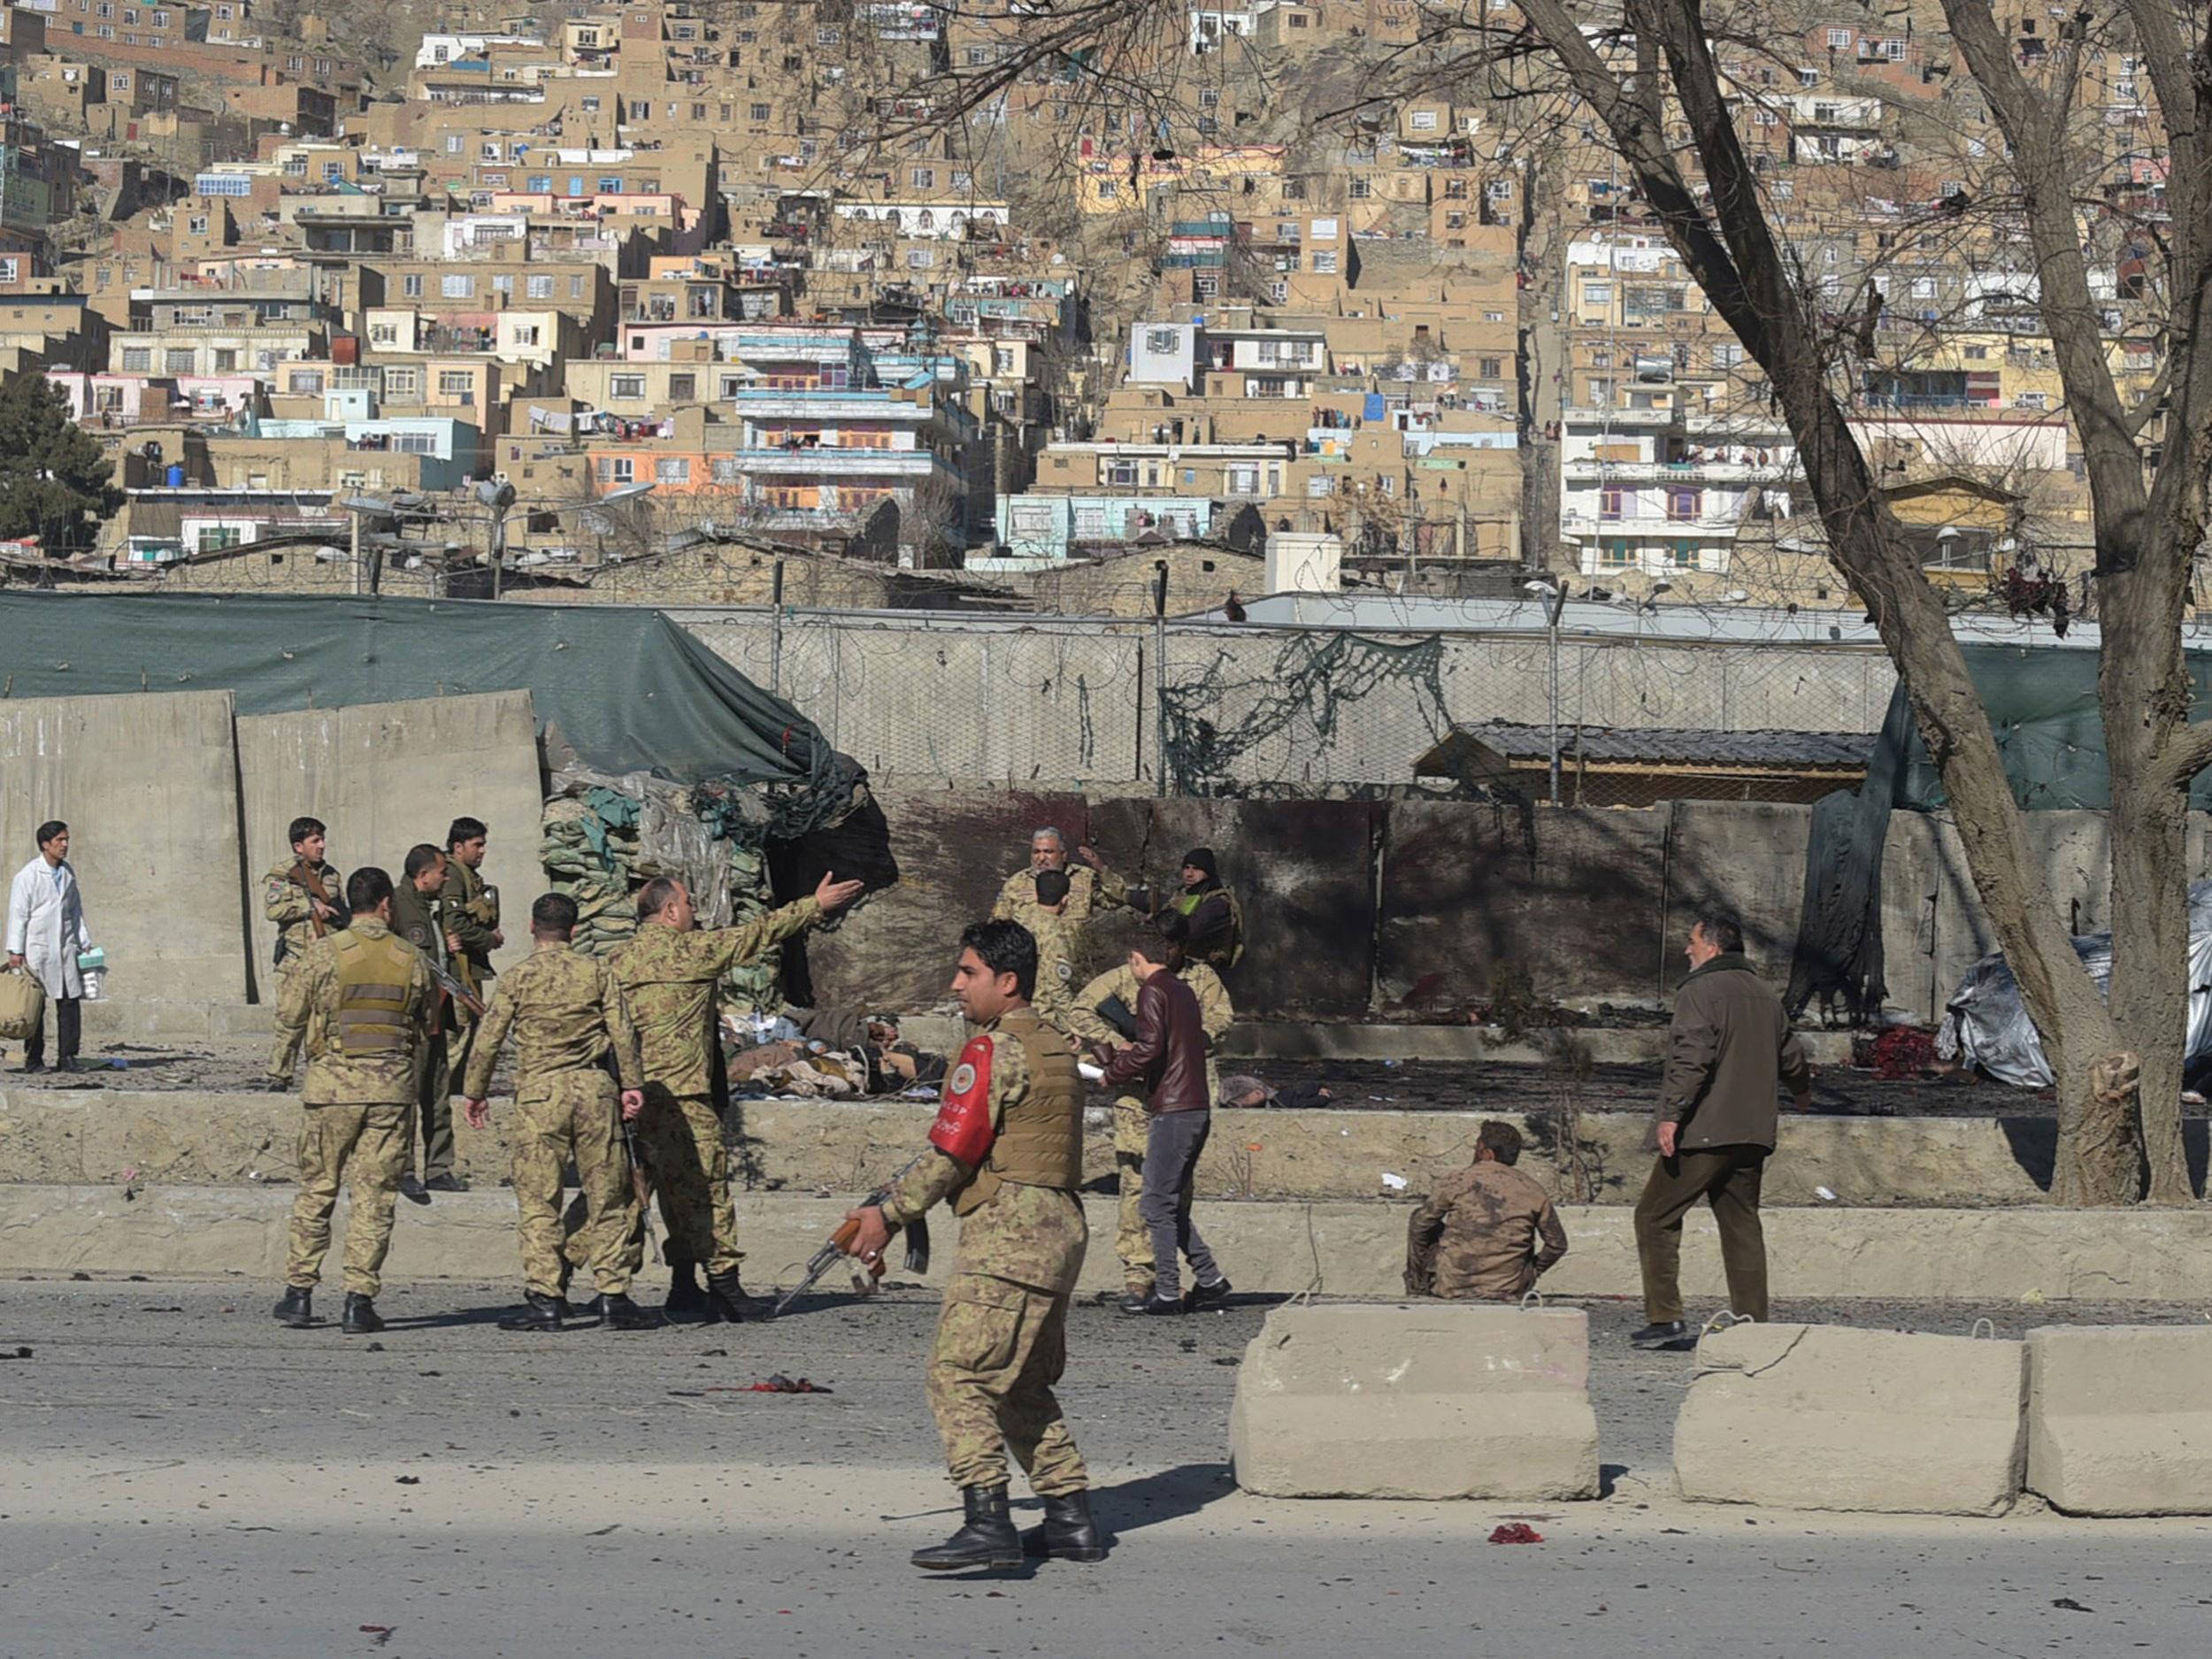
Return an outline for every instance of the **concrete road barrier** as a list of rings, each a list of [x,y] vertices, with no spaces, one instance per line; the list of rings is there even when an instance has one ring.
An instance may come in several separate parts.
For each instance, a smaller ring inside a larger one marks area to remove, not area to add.
[[[1231,1421],[1231,1455],[1238,1484],[1248,1491],[1275,1497],[1586,1499],[1598,1495],[1597,1427],[1588,1394],[1588,1319],[1581,1311],[1437,1302],[1378,1306],[1301,1306],[1274,1310],[1240,1364]]]
[[[1692,1501],[1755,1504],[1785,1509],[1994,1516],[2010,1508],[2021,1488],[2024,1469],[2025,1351],[2023,1343],[1816,1325],[1740,1325],[1708,1336],[1699,1344],[1698,1367],[1676,1426],[1673,1463],[1682,1494]]]
[[[2041,1327],[2029,1333],[2028,1487],[2067,1513],[2105,1516],[2212,1515],[2212,1327]]]

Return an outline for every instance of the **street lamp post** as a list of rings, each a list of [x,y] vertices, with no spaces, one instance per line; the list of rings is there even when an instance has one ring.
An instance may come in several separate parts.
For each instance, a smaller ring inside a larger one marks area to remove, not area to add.
[[[1564,584],[1546,580],[1532,580],[1525,584],[1525,591],[1541,599],[1546,605],[1548,646],[1548,712],[1549,716],[1548,802],[1554,808],[1561,805],[1561,629],[1567,594]]]
[[[506,526],[514,518],[574,511],[588,511],[642,497],[656,489],[651,481],[623,485],[584,503],[539,501],[518,503],[511,484],[485,480],[475,486],[475,498],[486,507],[488,522],[487,551],[492,568],[492,598],[502,598],[506,560]]]

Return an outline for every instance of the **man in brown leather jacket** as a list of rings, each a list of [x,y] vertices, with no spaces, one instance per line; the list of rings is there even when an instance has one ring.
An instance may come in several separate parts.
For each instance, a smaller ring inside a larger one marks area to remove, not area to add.
[[[1142,1216],[1151,1236],[1156,1280],[1151,1295],[1136,1310],[1149,1314],[1171,1314],[1187,1310],[1179,1292],[1179,1253],[1190,1260],[1195,1281],[1189,1306],[1202,1307],[1225,1301],[1232,1288],[1191,1220],[1195,1167],[1210,1133],[1210,1094],[1207,1079],[1208,1044],[1197,997],[1178,975],[1184,964],[1184,947],[1172,924],[1141,936],[1130,953],[1130,967],[1140,981],[1135,1041],[1114,1052],[1106,1064],[1104,1083],[1110,1088],[1142,1078],[1146,1086],[1149,1124],[1143,1175]]]

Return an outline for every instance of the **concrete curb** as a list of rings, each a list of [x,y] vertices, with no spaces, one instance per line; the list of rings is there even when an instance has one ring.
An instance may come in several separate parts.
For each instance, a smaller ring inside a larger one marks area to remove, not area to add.
[[[168,1185],[291,1178],[301,1110],[292,1095],[131,1087],[127,1072],[114,1074],[119,1087],[0,1087],[0,1181],[91,1186],[122,1180],[127,1171]],[[1767,1203],[1790,1205],[1978,1207],[2038,1204],[2055,1148],[2055,1126],[2048,1118],[1789,1118],[1764,1180]],[[1197,1178],[1201,1199],[1349,1201],[1385,1196],[1388,1172],[1417,1195],[1470,1159],[1482,1111],[1479,1096],[1467,1110],[1221,1109]],[[751,1192],[842,1190],[903,1163],[924,1137],[934,1106],[900,1101],[835,1102],[780,1099],[736,1102],[726,1122],[736,1184]],[[1599,1205],[1632,1202],[1649,1167],[1643,1112],[1584,1111],[1571,1131],[1555,1114],[1496,1114],[1523,1128],[1530,1141],[1521,1164],[1558,1198],[1591,1192]],[[460,1171],[480,1180],[501,1180],[511,1168],[510,1110],[499,1106],[487,1132],[455,1125]],[[1085,1176],[1098,1183],[1113,1171],[1109,1124],[1102,1109],[1090,1122]],[[2186,1126],[2194,1148],[2207,1125],[2195,1120]]]
[[[1825,1208],[1769,1210],[1765,1218],[1771,1277],[1778,1297],[1940,1300],[2200,1300],[2212,1279],[2212,1210],[1878,1210]],[[177,1277],[273,1276],[282,1260],[292,1189],[283,1186],[123,1187],[0,1184],[0,1273],[137,1272]],[[1201,1202],[1196,1220],[1240,1292],[1400,1298],[1408,1206],[1400,1202]],[[394,1278],[482,1279],[517,1271],[512,1194],[492,1187],[401,1208],[388,1271]],[[735,1203],[750,1279],[784,1283],[841,1218],[851,1196],[740,1194]],[[1553,1296],[1635,1296],[1640,1286],[1630,1211],[1618,1206],[1563,1210],[1571,1253],[1543,1282]],[[1725,1301],[1711,1218],[1701,1211],[1686,1223],[1684,1290],[1700,1304]],[[1087,1291],[1120,1288],[1112,1248],[1115,1200],[1086,1199],[1092,1239],[1082,1284]],[[940,1217],[931,1283],[941,1281],[952,1263],[956,1223]]]
[[[2212,1327],[2046,1327],[2029,1332],[2028,1486],[2065,1514],[2111,1516],[2212,1515]]]
[[[1691,1501],[1807,1510],[1993,1516],[2007,1512],[2019,1494],[2025,1466],[2026,1356],[2022,1342],[1785,1323],[1736,1325],[1705,1337],[1697,1347],[1697,1371],[1676,1423],[1672,1459],[1681,1494]]]
[[[1230,1419],[1231,1462],[1239,1486],[1261,1495],[1292,1498],[1503,1499],[1532,1502],[1592,1500],[1600,1493],[1599,1428],[1589,1396],[1589,1319],[1582,1310],[1426,1302],[1393,1306],[1292,1305],[1276,1307],[1242,1356]]]

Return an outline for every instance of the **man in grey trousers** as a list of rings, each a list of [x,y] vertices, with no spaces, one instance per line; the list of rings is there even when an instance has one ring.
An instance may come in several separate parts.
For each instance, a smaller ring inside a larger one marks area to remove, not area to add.
[[[1196,1164],[1210,1132],[1210,1092],[1207,1079],[1208,1041],[1197,997],[1179,976],[1186,963],[1179,918],[1171,918],[1141,937],[1130,954],[1130,968],[1139,980],[1135,1039],[1107,1059],[1105,1083],[1110,1088],[1143,1079],[1149,1116],[1141,1211],[1152,1241],[1156,1280],[1150,1295],[1126,1311],[1165,1315],[1221,1302],[1233,1288],[1190,1219]],[[1179,1256],[1189,1258],[1195,1282],[1187,1305],[1179,1294]]]

